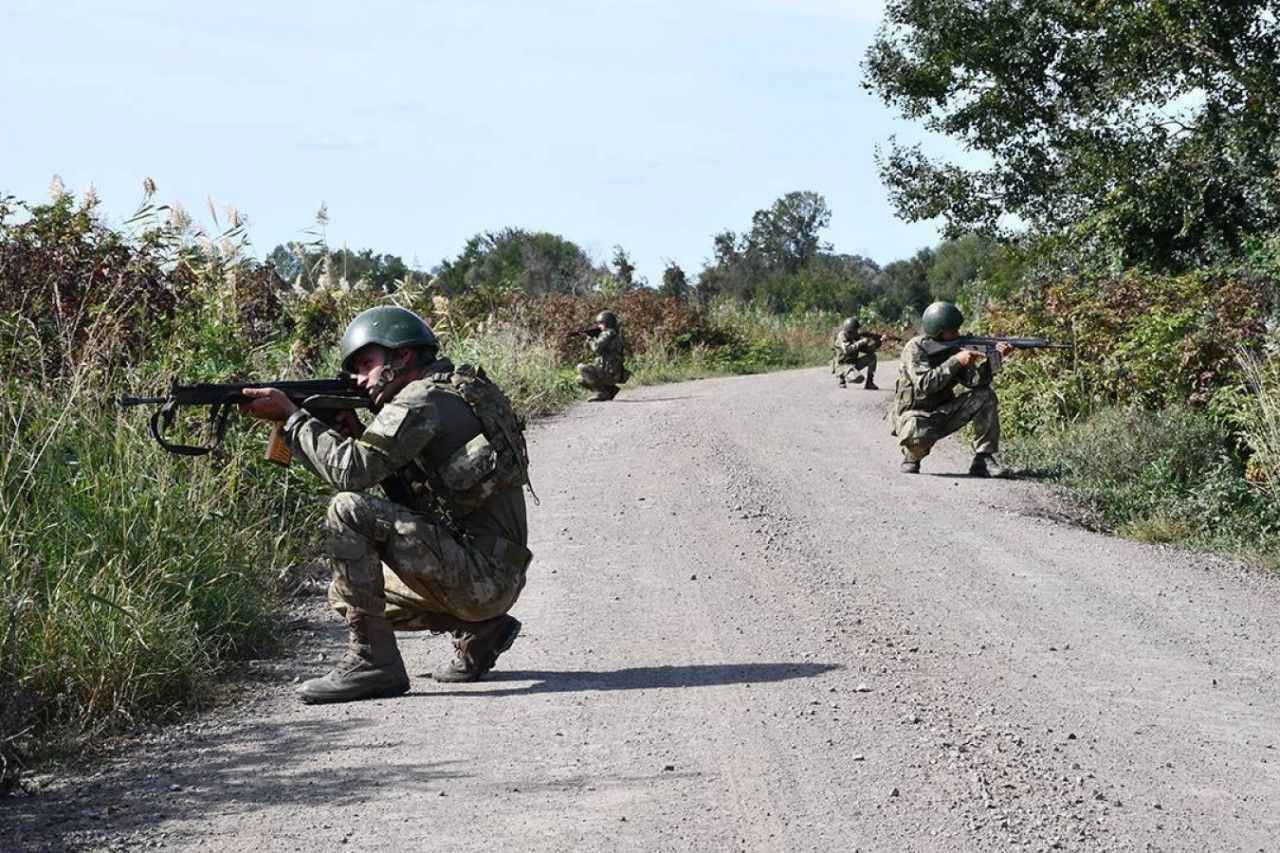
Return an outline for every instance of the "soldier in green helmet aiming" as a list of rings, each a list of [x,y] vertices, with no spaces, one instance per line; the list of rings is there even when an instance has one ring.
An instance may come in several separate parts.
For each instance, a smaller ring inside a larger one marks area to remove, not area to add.
[[[1007,471],[997,460],[1000,430],[997,397],[990,383],[1002,360],[1014,352],[1014,346],[1002,341],[993,343],[989,354],[961,346],[959,330],[965,318],[953,303],[938,301],[928,306],[922,317],[923,334],[908,341],[902,351],[895,391],[895,404],[892,414],[892,434],[897,437],[902,454],[901,471],[912,474],[919,473],[921,461],[938,441],[972,422],[975,430],[974,454],[969,470],[971,476],[1005,476]]]
[[[348,410],[337,429],[300,409],[278,388],[245,389],[247,414],[280,424],[291,455],[335,490],[324,525],[325,545],[334,570],[328,598],[348,626],[348,649],[331,673],[302,683],[297,692],[304,703],[328,703],[400,695],[410,684],[396,641],[395,631],[425,630],[451,633],[456,657],[432,674],[439,682],[473,681],[485,674],[516,639],[522,624],[507,613],[523,590],[528,563],[526,508],[522,487],[528,483],[528,458],[521,423],[502,391],[478,369],[439,357],[437,339],[423,318],[401,307],[379,306],[361,313],[348,326],[341,341],[341,365],[369,395],[375,416],[366,427]]]
[[[596,392],[588,401],[599,402],[612,400],[620,390],[618,386],[625,383],[631,376],[624,363],[625,344],[617,317],[614,312],[605,310],[599,313],[593,326],[570,333],[570,335],[584,335],[590,338],[590,348],[595,357],[594,362],[577,364],[577,384],[588,390]]]
[[[858,371],[865,371],[864,390],[878,390],[874,377],[878,359],[876,352],[880,347],[885,336],[861,329],[858,318],[852,316],[845,319],[835,334],[833,345],[833,372],[837,373],[838,387],[847,388],[847,378],[851,373],[856,374],[852,381],[856,383],[864,380]]]

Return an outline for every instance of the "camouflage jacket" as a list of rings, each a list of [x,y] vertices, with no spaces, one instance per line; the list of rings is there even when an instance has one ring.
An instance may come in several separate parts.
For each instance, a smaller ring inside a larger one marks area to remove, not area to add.
[[[955,357],[955,350],[930,354],[927,350],[930,340],[925,336],[918,336],[908,341],[903,347],[895,391],[895,413],[899,417],[913,413],[926,413],[955,398],[957,386],[973,387],[990,381],[990,371],[985,364],[963,367]]]
[[[616,382],[620,383],[624,381],[624,340],[620,330],[612,329],[606,329],[601,333],[590,340],[591,351],[596,355],[595,364],[603,370]]]
[[[419,502],[408,485],[421,486],[417,470],[439,472],[457,451],[482,432],[481,424],[468,403],[447,385],[426,377],[409,383],[381,408],[360,438],[345,438],[302,410],[285,422],[285,434],[295,458],[335,490],[360,492],[381,485],[388,498],[418,512],[434,515],[430,502]],[[498,492],[479,508],[455,522],[465,533],[478,536],[494,536],[524,545],[528,537],[525,498],[519,485]],[[426,370],[428,376],[451,373],[453,364],[441,359]]]
[[[842,357],[854,357],[865,352],[872,352],[879,348],[880,342],[872,335],[863,331],[851,332],[841,328],[835,333],[834,348]]]

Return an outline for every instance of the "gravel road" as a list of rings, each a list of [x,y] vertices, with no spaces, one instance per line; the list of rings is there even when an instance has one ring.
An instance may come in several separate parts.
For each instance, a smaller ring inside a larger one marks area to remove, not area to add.
[[[0,803],[0,849],[396,850],[780,850],[1280,850],[1280,583],[1219,559],[1109,538],[1064,523],[1049,490],[1033,482],[970,480],[964,448],[949,441],[925,462],[923,476],[903,476],[882,416],[890,394],[838,389],[823,369],[628,390],[613,404],[580,405],[530,431],[539,506],[531,508],[533,563],[527,590],[514,611],[526,629],[487,682],[442,686],[420,676],[403,699],[321,707],[296,704],[289,681],[325,671],[339,650],[340,631],[313,599],[314,618],[294,626],[303,643],[293,659],[256,663],[253,694],[235,708],[126,743],[89,775],[48,780],[42,791]],[[411,674],[426,673],[451,651],[440,637],[406,635],[401,642]]]

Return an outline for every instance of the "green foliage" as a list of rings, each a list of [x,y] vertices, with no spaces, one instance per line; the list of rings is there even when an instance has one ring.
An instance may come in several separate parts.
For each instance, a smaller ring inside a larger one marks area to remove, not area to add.
[[[661,285],[659,289],[660,295],[672,297],[682,300],[687,300],[690,296],[692,291],[685,273],[681,267],[673,261],[668,260],[665,266]]]
[[[946,240],[933,252],[925,275],[929,301],[940,300],[955,302],[963,301],[967,293],[977,282],[986,278],[994,265],[999,249],[990,239],[977,234],[965,234],[954,240]]]
[[[39,700],[33,715],[37,732],[79,738],[170,715],[199,699],[211,671],[223,660],[258,651],[270,644],[275,571],[312,545],[307,537],[284,535],[315,523],[298,503],[307,490],[280,491],[269,486],[288,477],[249,460],[261,449],[241,435],[228,450],[224,465],[195,465],[167,454],[150,440],[141,421],[93,403],[75,382],[52,389],[10,389],[0,404],[0,415],[17,429],[0,439],[0,562],[11,568],[0,579],[0,599],[27,601],[18,620],[20,686]]]
[[[1280,507],[1244,478],[1244,463],[1217,422],[1205,412],[1175,406],[1161,410],[1108,407],[1081,421],[1058,428],[1047,428],[1022,436],[1009,450],[1010,459],[1023,468],[1050,473],[1096,512],[1104,525],[1149,541],[1170,541],[1258,554],[1280,542]]]
[[[703,271],[699,285],[704,302],[718,295],[729,295],[744,301],[761,296],[766,280],[783,281],[809,267],[821,256],[830,252],[831,247],[821,242],[819,234],[829,225],[831,213],[822,195],[813,192],[795,191],[777,199],[770,208],[756,211],[753,217],[751,230],[740,237],[730,230],[713,237],[715,262]]]
[[[1075,354],[1025,353],[1010,361],[1001,377],[1002,417],[1016,433],[1039,429],[1059,420],[1072,420],[1109,405],[1139,405],[1154,409],[1182,403],[1204,408],[1223,389],[1240,385],[1243,377],[1235,354],[1239,346],[1257,350],[1264,339],[1267,321],[1276,306],[1272,284],[1249,273],[1207,272],[1177,276],[1146,275],[1131,271],[1119,277],[1099,279],[1065,278],[1025,288],[1014,296],[988,304],[982,314],[984,331],[997,334],[1037,335],[1075,344]]]
[[[831,216],[821,195],[796,192],[779,199],[769,209],[756,211],[750,232],[741,236],[727,230],[713,237],[714,261],[704,269],[693,294],[703,306],[720,297],[731,297],[742,303],[753,303],[780,315],[795,312],[831,312],[845,316],[857,314],[893,322],[917,316],[933,299],[954,298],[974,285],[993,268],[999,253],[993,241],[970,233],[943,243],[937,249],[923,248],[911,258],[892,262],[882,269],[873,260],[855,255],[836,254],[818,238]]]
[[[446,295],[454,296],[473,289],[495,291],[517,289],[532,295],[555,293],[584,294],[594,289],[598,279],[608,276],[608,271],[596,269],[584,252],[575,244],[557,235],[545,232],[529,232],[516,227],[472,236],[456,259],[443,261],[435,271],[435,283]]]
[[[1101,4],[1030,0],[978,3],[967,0],[890,0],[884,26],[865,57],[866,86],[903,115],[983,156],[989,166],[970,168],[928,158],[919,146],[893,146],[879,158],[881,174],[902,217],[914,221],[945,217],[951,230],[995,230],[1003,216],[1015,215],[1037,233],[1060,237],[1059,248],[1108,270],[1138,265],[1162,271],[1181,271],[1206,262],[1238,259],[1251,239],[1280,229],[1280,190],[1275,180],[1280,154],[1280,42],[1275,1],[1152,3],[1130,0]]]
[[[266,262],[283,281],[313,288],[317,286],[324,275],[329,274],[352,285],[360,284],[384,292],[393,292],[404,282],[414,280],[422,281],[430,277],[426,271],[413,269],[398,256],[377,253],[369,249],[354,251],[348,249],[328,250],[321,244],[306,245],[295,243],[288,246],[278,245],[266,256]]]

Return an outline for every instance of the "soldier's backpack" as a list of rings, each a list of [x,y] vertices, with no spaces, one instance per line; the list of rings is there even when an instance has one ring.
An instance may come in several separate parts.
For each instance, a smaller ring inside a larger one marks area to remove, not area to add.
[[[513,486],[526,486],[536,503],[537,497],[529,482],[529,458],[524,433],[525,425],[502,390],[488,378],[482,368],[462,363],[451,373],[438,375],[432,379],[438,384],[446,385],[466,402],[481,423],[482,432],[453,454],[440,470],[437,482],[431,484],[434,491],[438,491],[456,517],[462,517],[477,509],[495,494]]]

